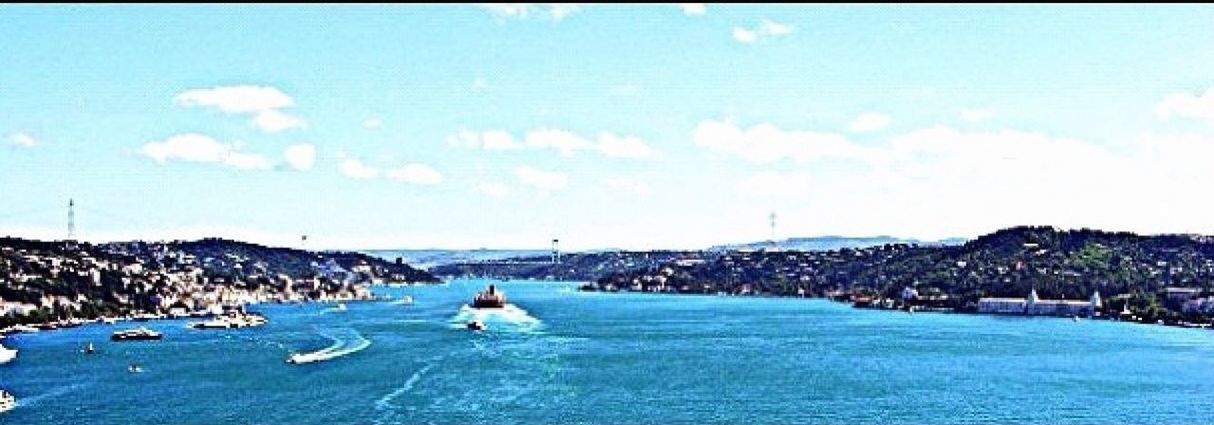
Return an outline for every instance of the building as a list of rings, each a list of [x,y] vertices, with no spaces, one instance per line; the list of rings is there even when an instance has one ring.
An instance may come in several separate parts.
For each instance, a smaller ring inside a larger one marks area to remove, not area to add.
[[[1103,306],[1098,291],[1094,292],[1087,301],[1075,300],[1056,300],[1040,299],[1034,288],[1027,298],[983,298],[978,301],[978,312],[988,314],[1009,314],[1059,316],[1088,316],[1094,314]]]
[[[1169,287],[1165,288],[1166,301],[1173,303],[1180,304],[1197,297],[1202,290],[1198,288],[1178,287]]]

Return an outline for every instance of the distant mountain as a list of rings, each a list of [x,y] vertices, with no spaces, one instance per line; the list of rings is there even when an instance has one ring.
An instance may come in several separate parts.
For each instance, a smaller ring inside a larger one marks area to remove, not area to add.
[[[547,257],[551,254],[549,250],[478,249],[468,250],[436,249],[390,249],[388,250],[365,250],[366,254],[391,261],[401,258],[403,262],[415,267],[425,270],[435,267],[453,264],[492,260],[500,260],[512,258]]]
[[[951,246],[964,244],[967,240],[960,238],[951,238],[938,241],[925,241],[887,236],[857,237],[835,236],[821,236],[817,237],[789,238],[777,242],[778,248],[782,250],[805,251],[828,251],[846,248],[864,248],[889,244],[902,244],[926,246]],[[714,252],[741,250],[758,250],[768,248],[772,244],[768,241],[720,245],[711,247],[707,250]]]

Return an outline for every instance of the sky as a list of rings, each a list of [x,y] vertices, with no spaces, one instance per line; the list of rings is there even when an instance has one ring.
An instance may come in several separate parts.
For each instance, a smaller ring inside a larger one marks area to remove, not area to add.
[[[67,238],[69,198],[75,203],[75,238],[92,241],[192,239],[211,236],[314,249],[451,248],[545,248],[556,237],[565,249],[688,249],[771,238],[769,214],[776,214],[775,237],[889,235],[930,240],[978,236],[1018,224],[1140,232],[1214,234],[1214,8],[1207,6],[810,6],[470,4],[434,6],[0,6],[0,235],[47,239]]]

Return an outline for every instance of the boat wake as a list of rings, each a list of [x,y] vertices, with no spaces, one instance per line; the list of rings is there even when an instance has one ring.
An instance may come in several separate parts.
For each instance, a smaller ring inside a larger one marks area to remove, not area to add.
[[[467,305],[462,305],[459,311],[450,321],[452,328],[464,328],[469,321],[480,321],[486,324],[492,330],[495,324],[507,324],[520,330],[531,331],[538,329],[542,323],[539,319],[532,316],[526,311],[512,304],[507,304],[502,308],[473,308]]]
[[[365,338],[359,333],[351,329],[349,330],[352,337],[342,338],[322,333],[326,337],[334,341],[334,343],[328,347],[314,352],[292,354],[288,359],[291,363],[298,364],[310,363],[330,360],[336,358],[348,355],[365,349],[371,345],[371,341]]]
[[[424,375],[437,365],[432,363],[423,367],[411,375],[401,387],[380,398],[375,403],[376,410],[384,410],[396,408],[398,406],[392,402],[400,396],[411,391]]]
[[[25,407],[38,405],[41,401],[58,397],[69,393],[74,392],[91,385],[92,381],[85,383],[79,383],[67,386],[59,387],[45,393],[33,396],[23,397],[17,399],[16,406]]]

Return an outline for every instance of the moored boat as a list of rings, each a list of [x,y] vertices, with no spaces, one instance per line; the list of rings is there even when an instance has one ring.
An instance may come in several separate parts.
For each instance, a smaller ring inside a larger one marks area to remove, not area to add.
[[[162,339],[162,335],[159,333],[149,329],[141,327],[139,328],[114,332],[110,338],[115,341],[138,340],[158,340]]]
[[[10,349],[0,344],[0,364],[4,364],[10,362],[15,359],[19,351],[15,349]]]

